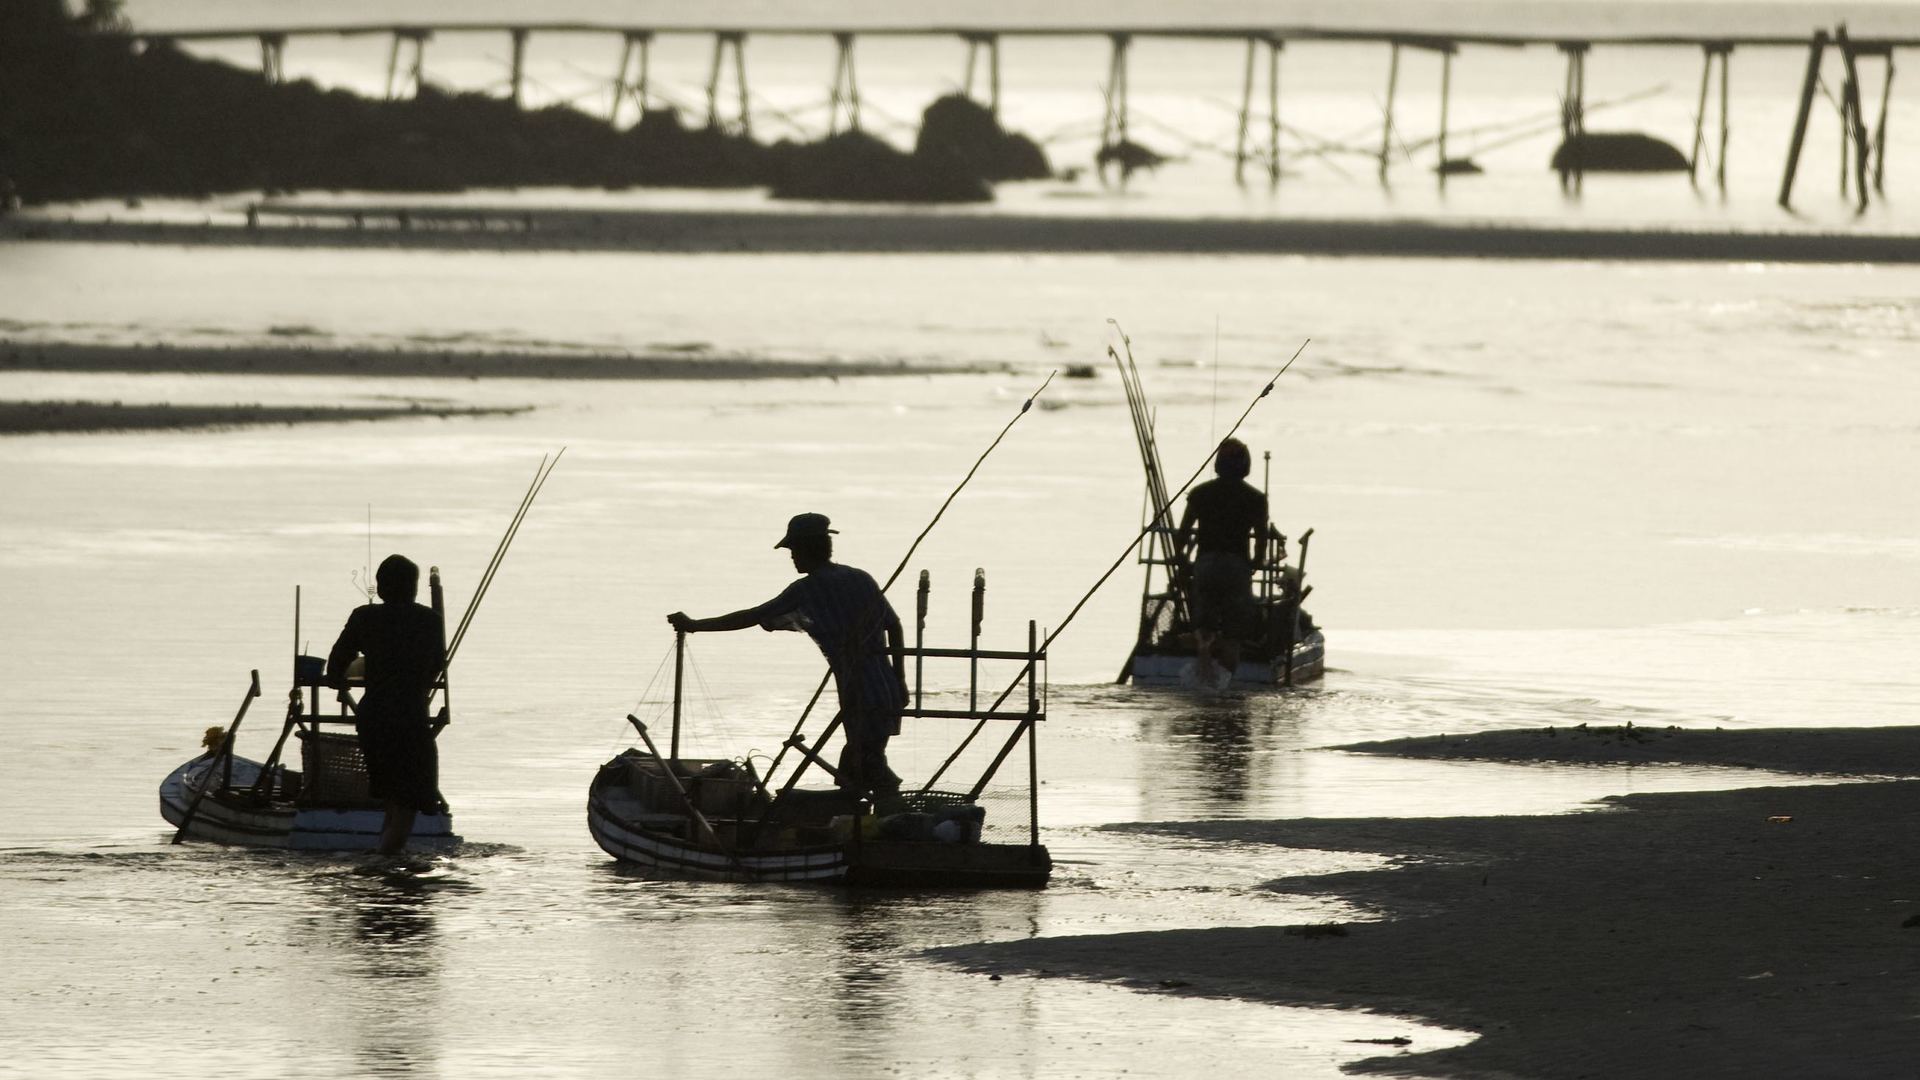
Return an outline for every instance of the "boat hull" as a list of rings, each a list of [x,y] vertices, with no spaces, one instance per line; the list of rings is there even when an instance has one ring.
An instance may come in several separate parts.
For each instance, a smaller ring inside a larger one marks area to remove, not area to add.
[[[970,888],[1040,887],[1046,885],[1052,863],[1045,846],[925,841],[851,840],[847,842],[766,850],[730,851],[695,836],[691,818],[678,814],[652,812],[618,784],[608,781],[605,769],[590,788],[587,811],[589,831],[603,850],[621,862],[642,866],[669,875],[700,880],[740,882],[818,882],[867,887]]]
[[[1141,652],[1134,655],[1129,676],[1136,685],[1154,687],[1193,687],[1197,685],[1193,673],[1194,657],[1187,655]],[[1292,685],[1298,686],[1318,681],[1325,675],[1325,637],[1316,630],[1294,647]],[[1282,687],[1288,685],[1285,659],[1269,660],[1242,660],[1233,674],[1230,686],[1239,688]]]
[[[241,846],[310,851],[371,851],[378,847],[385,816],[381,808],[310,806],[281,801],[246,806],[211,794],[201,800],[186,831],[187,839]],[[159,786],[160,814],[176,828],[184,821],[192,801],[214,764],[210,757],[201,757],[178,766]],[[414,848],[450,847],[461,841],[453,832],[450,813],[421,814],[417,815],[408,846]],[[235,756],[232,761],[232,782],[235,787],[249,786],[259,775],[260,763]]]

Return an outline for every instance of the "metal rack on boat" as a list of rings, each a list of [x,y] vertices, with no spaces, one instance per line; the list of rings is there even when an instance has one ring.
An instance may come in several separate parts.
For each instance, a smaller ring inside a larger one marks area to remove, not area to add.
[[[1045,719],[1045,648],[1032,621],[1025,650],[986,649],[980,643],[985,587],[984,573],[975,571],[970,640],[966,648],[933,647],[924,643],[930,576],[920,573],[913,641],[900,650],[910,669],[903,720],[973,720],[973,728],[924,784],[903,786],[899,799],[880,806],[841,791],[801,789],[800,780],[815,766],[838,782],[839,772],[821,753],[842,722],[837,714],[812,741],[796,730],[762,776],[747,763],[680,757],[686,635],[676,634],[673,721],[668,753],[661,754],[644,722],[629,716],[647,749],[629,749],[603,765],[589,793],[589,826],[602,847],[617,858],[691,876],[732,880],[838,880],[863,885],[1032,886],[1044,884],[1052,865],[1039,833],[1037,729]],[[1027,756],[1026,843],[988,843],[978,839],[984,812],[977,804],[1002,767],[1024,742]],[[935,788],[988,724],[1010,722],[1014,730],[964,792]],[[965,708],[928,705],[927,662],[965,661],[969,673]],[[982,666],[1019,663],[1014,680],[991,701],[983,701]],[[799,758],[776,789],[771,784],[789,750]],[[1004,707],[1021,691],[1025,698],[1017,708]]]

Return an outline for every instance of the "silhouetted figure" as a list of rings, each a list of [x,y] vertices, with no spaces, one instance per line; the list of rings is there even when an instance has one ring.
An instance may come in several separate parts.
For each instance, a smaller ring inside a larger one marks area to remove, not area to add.
[[[1190,541],[1195,542],[1189,599],[1191,621],[1196,635],[1196,678],[1203,684],[1218,680],[1210,670],[1217,660],[1230,676],[1239,663],[1240,639],[1254,630],[1259,617],[1251,589],[1253,566],[1265,560],[1269,516],[1267,496],[1245,481],[1252,462],[1248,448],[1236,439],[1226,439],[1218,448],[1213,465],[1217,476],[1190,491],[1176,539],[1176,549],[1185,552]]]
[[[370,794],[384,803],[385,819],[379,850],[390,855],[404,849],[418,811],[439,812],[437,747],[426,707],[445,658],[441,623],[431,608],[416,603],[420,568],[396,553],[383,560],[375,575],[380,602],[355,608],[328,656],[327,677],[330,686],[346,688],[348,667],[357,656],[364,656],[364,692],[356,711],[356,728],[367,770]]]
[[[757,625],[767,630],[804,629],[828,659],[834,676],[847,740],[839,759],[840,787],[857,796],[872,792],[877,800],[886,800],[898,794],[901,779],[889,768],[884,750],[891,735],[897,734],[906,699],[902,625],[874,579],[864,571],[832,562],[832,533],[827,516],[807,512],[791,518],[785,535],[775,546],[789,549],[795,569],[805,575],[765,604],[708,619],[695,619],[677,611],[667,618],[678,632],[733,631]]]

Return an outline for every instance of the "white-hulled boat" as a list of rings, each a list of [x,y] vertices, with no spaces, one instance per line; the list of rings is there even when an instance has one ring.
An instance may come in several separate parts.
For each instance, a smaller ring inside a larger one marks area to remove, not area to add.
[[[833,723],[811,744],[796,731],[780,753],[793,749],[801,758],[781,788],[771,789],[749,762],[677,756],[685,634],[677,635],[673,741],[669,754],[661,755],[644,722],[630,715],[644,746],[624,750],[602,765],[588,787],[588,828],[598,844],[614,858],[678,877],[741,882],[833,882],[857,886],[959,888],[1045,886],[1052,861],[1039,836],[1035,736],[1044,717],[1044,653],[1031,623],[1026,651],[980,650],[978,606],[970,649],[928,649],[920,642],[926,616],[927,576],[921,574],[915,644],[904,651],[915,667],[910,702],[902,718],[974,719],[973,731],[947,761],[949,766],[989,722],[1011,722],[1016,728],[992,762],[965,792],[935,790],[945,765],[919,790],[904,790],[899,803],[880,810],[837,790],[800,789],[797,782],[811,765],[833,773],[819,753],[838,725]],[[922,708],[921,674],[925,658],[968,659],[977,671],[980,661],[1021,661],[1021,674],[1003,699],[1025,684],[1024,709],[980,708],[974,695],[965,709]],[[978,801],[999,767],[1024,742],[1029,770],[1025,843],[994,843],[981,839],[985,811]],[[776,757],[767,775],[777,775],[781,759]],[[976,602],[984,585],[976,578]]]
[[[187,830],[188,838],[226,844],[312,851],[366,851],[377,847],[385,816],[379,804],[369,800],[356,804],[338,801],[303,800],[287,791],[288,782],[297,784],[302,774],[282,771],[258,797],[253,794],[262,772],[261,763],[233,756],[231,778],[225,778],[218,755],[211,753],[178,766],[161,784],[159,791],[161,816],[177,827],[187,821],[187,812],[201,790],[211,781],[215,789],[201,799]],[[415,847],[453,846],[461,839],[453,833],[451,813],[418,814],[409,846]]]
[[[237,756],[232,748],[248,703],[260,694],[258,671],[233,725],[207,731],[208,752],[175,768],[158,787],[161,816],[176,827],[175,842],[188,839],[235,845],[313,851],[368,851],[377,848],[384,820],[382,804],[368,793],[365,764],[353,726],[351,690],[365,685],[356,674],[336,697],[335,713],[323,712],[324,658],[295,655],[293,682],[281,731],[265,763]],[[457,845],[450,812],[443,802],[439,811],[417,814],[408,846],[430,848]],[[445,669],[432,686],[441,703],[435,723],[437,733],[449,720]],[[429,573],[432,608],[444,624],[443,592],[437,567]],[[301,768],[291,770],[281,760],[290,739],[298,744]],[[297,590],[294,641],[300,641]]]
[[[1266,557],[1253,568],[1254,618],[1238,642],[1239,658],[1230,676],[1220,664],[1208,663],[1203,671],[1197,660],[1197,640],[1190,618],[1191,559],[1178,540],[1176,515],[1162,469],[1150,409],[1129,347],[1127,355],[1110,348],[1124,384],[1146,480],[1148,514],[1138,561],[1146,570],[1135,646],[1117,681],[1149,686],[1225,689],[1232,687],[1291,687],[1319,680],[1325,672],[1326,637],[1301,605],[1313,588],[1305,584],[1305,561],[1313,531],[1310,527],[1298,538],[1298,561],[1288,564],[1284,538],[1271,521],[1266,523]]]

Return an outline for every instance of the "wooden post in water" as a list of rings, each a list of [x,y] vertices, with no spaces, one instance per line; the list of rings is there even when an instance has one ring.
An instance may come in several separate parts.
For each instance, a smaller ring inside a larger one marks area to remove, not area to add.
[[[1867,173],[1869,145],[1860,89],[1856,54],[1845,27],[1842,23],[1836,30],[1836,40],[1843,62],[1845,77],[1843,88],[1843,117],[1845,133],[1849,137],[1853,152],[1854,186],[1857,198],[1857,213],[1863,213],[1868,209],[1869,199]]]
[[[853,51],[854,34],[837,31],[833,36],[836,46],[836,64],[829,100],[829,117],[828,132],[830,136],[838,132],[840,115],[844,106],[848,119],[848,130],[860,131],[859,96],[853,62]]]
[[[1720,52],[1719,106],[1719,134],[1716,162],[1716,185],[1724,196],[1727,186],[1727,158],[1730,132],[1729,117],[1729,81],[1730,59],[1733,46],[1727,43]]]
[[[276,86],[282,84],[285,80],[283,62],[284,48],[287,38],[286,33],[267,33],[259,36],[262,61],[262,78],[267,86]]]
[[[1383,185],[1387,182],[1391,147],[1394,134],[1394,110],[1400,55],[1400,43],[1394,40],[1390,47],[1390,60],[1387,89],[1384,107],[1381,145],[1378,157],[1378,176]]]
[[[989,55],[989,110],[993,118],[998,122],[1001,108],[1001,72],[999,42],[998,34],[987,36]]]
[[[389,101],[393,100],[401,41],[401,31],[395,30],[391,42],[384,99]]]
[[[1447,147],[1450,95],[1451,67],[1455,49],[1450,42],[1442,55],[1439,125],[1437,140],[1437,147],[1439,162],[1437,171],[1439,185],[1443,190],[1447,181],[1449,159]]]
[[[1888,114],[1894,69],[1893,46],[1887,45],[1883,57],[1885,62],[1883,88],[1874,138],[1874,185],[1876,193],[1884,195],[1884,168]]]
[[[1818,85],[1821,62],[1828,39],[1827,31],[1822,29],[1815,32],[1810,42],[1808,60],[1778,201],[1780,207],[1790,209],[1791,194],[1801,153],[1803,148],[1814,96]]]
[[[1280,148],[1280,93],[1279,89],[1280,69],[1279,57],[1283,42],[1274,38],[1267,38],[1268,52],[1269,125],[1268,168],[1270,185],[1278,185],[1281,173]]]
[[[1562,98],[1562,125],[1563,145],[1567,150],[1567,156],[1560,171],[1560,176],[1563,189],[1578,190],[1583,178],[1584,94],[1584,59],[1591,46],[1589,42],[1579,41],[1560,42],[1558,47],[1567,56],[1567,67]]]
[[[511,39],[510,100],[516,109],[523,107],[524,65],[526,47],[529,31],[524,28],[515,28],[510,31]]]
[[[1257,43],[1256,38],[1249,36],[1246,41],[1242,95],[1238,116],[1235,157],[1235,184],[1244,183],[1244,167],[1246,159],[1246,147],[1251,111],[1251,104],[1254,88],[1254,66]]]
[[[1703,49],[1703,64],[1693,136],[1688,157],[1689,182],[1697,187],[1697,172],[1701,152],[1705,143],[1704,127],[1714,56],[1713,46],[1707,44]]]
[[[1128,61],[1131,39],[1130,35],[1123,33],[1110,34],[1111,48],[1109,72],[1105,88],[1106,110],[1103,120],[1102,149],[1122,146],[1128,142]],[[1123,167],[1121,173],[1124,180],[1127,170]]]
[[[719,128],[718,95],[726,37],[724,33],[716,33],[715,37],[709,78],[706,89],[707,109],[707,126],[710,130]]]

